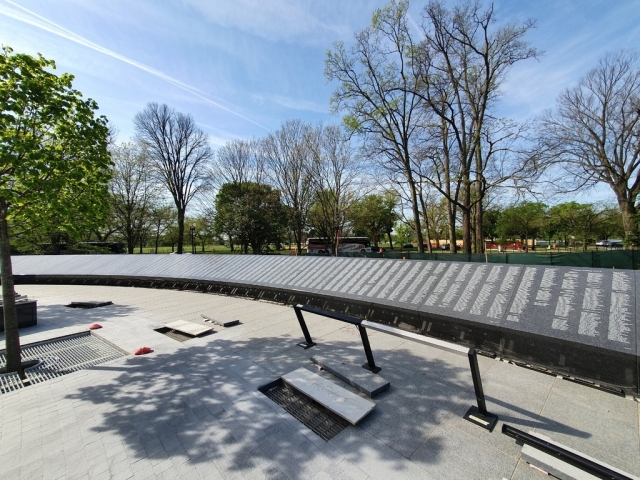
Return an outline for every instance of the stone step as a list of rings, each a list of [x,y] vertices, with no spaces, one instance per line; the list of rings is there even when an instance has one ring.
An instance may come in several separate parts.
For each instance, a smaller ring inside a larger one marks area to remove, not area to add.
[[[322,368],[360,391],[370,397],[374,397],[389,388],[390,382],[380,376],[362,368],[361,366],[327,358],[318,355],[314,355],[309,359],[314,363],[322,367]]]
[[[332,382],[315,374],[304,368],[300,368],[281,377],[284,382],[300,392],[306,395],[352,424],[355,425],[370,413],[375,407],[374,403],[346,390]]]
[[[179,320],[173,322],[164,324],[164,327],[184,333],[189,335],[196,336],[212,331],[214,328],[207,326],[185,321],[183,320]]]

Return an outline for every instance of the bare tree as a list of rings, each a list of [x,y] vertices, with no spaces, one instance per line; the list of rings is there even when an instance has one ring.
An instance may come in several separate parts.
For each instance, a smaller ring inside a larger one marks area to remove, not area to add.
[[[160,238],[175,222],[177,218],[176,211],[169,205],[158,203],[152,205],[149,213],[150,219],[150,226],[153,231],[154,243],[155,247],[154,250],[154,254],[158,253],[159,242]]]
[[[418,47],[412,50],[412,64],[423,80],[422,87],[414,92],[424,101],[431,113],[438,117],[440,152],[431,158],[439,158],[440,165],[448,165],[448,169],[443,174],[461,183],[449,193],[441,191],[462,213],[463,240],[465,253],[471,253],[471,215],[475,206],[477,227],[482,233],[482,200],[486,190],[485,172],[491,160],[483,149],[483,133],[487,132],[487,123],[492,119],[491,112],[500,96],[500,86],[511,66],[518,61],[539,56],[539,52],[522,39],[535,24],[531,19],[520,24],[512,23],[496,28],[493,7],[483,8],[479,2],[464,2],[448,10],[440,0],[430,2],[423,10],[422,32],[425,38]],[[478,252],[483,250],[483,235],[476,235],[479,244],[474,247]]]
[[[122,143],[111,148],[111,156],[113,163],[113,175],[109,186],[112,209],[117,230],[124,238],[127,245],[128,253],[133,253],[136,245],[140,244],[145,230],[149,223],[149,213],[157,192],[157,187],[152,178],[149,159],[141,146],[131,143]]]
[[[419,88],[421,80],[409,66],[409,54],[415,48],[407,23],[408,2],[401,1],[375,11],[371,26],[355,34],[355,45],[347,49],[341,41],[334,44],[334,50],[329,52],[325,64],[325,75],[330,80],[336,80],[340,83],[333,94],[331,101],[333,112],[346,112],[345,123],[353,132],[362,136],[367,156],[376,158],[385,157],[384,166],[402,173],[409,188],[414,223],[419,251],[424,251],[415,176],[412,164],[413,152],[411,147],[415,137],[419,136],[423,124],[421,100],[415,93]]]
[[[176,205],[178,217],[178,253],[183,253],[184,221],[187,206],[193,197],[208,186],[207,166],[213,154],[208,142],[208,136],[196,126],[194,119],[189,115],[180,113],[163,104],[149,103],[145,109],[137,114],[134,121],[137,136],[149,153],[153,165],[159,180],[169,191]]]
[[[228,142],[217,151],[216,157],[211,166],[211,176],[213,180],[218,188],[225,183],[237,183],[241,185],[248,181],[260,184],[264,183],[266,178],[265,169],[265,164],[260,147],[260,141],[256,139],[244,140],[246,139],[238,139]]]
[[[566,183],[560,187],[566,191],[605,183],[613,190],[622,215],[626,244],[638,244],[638,221],[636,204],[640,188],[640,73],[637,52],[622,51],[616,54],[609,54],[600,60],[597,66],[579,81],[578,85],[563,92],[557,100],[557,111],[545,113],[540,122],[540,148],[549,163],[558,165],[570,175],[561,177]]]
[[[311,166],[311,179],[315,193],[313,205],[309,219],[309,224],[323,236],[331,239],[333,254],[337,256],[339,243],[338,239],[346,223],[349,209],[357,196],[357,185],[360,172],[360,163],[344,131],[336,125],[331,125],[324,127],[320,124],[314,131],[313,148],[314,154]]]
[[[272,182],[281,193],[283,203],[287,207],[289,228],[293,232],[298,254],[301,252],[303,236],[314,195],[310,166],[313,160],[312,126],[299,120],[290,120],[282,124],[281,128],[264,139],[261,143],[262,153],[268,166]]]

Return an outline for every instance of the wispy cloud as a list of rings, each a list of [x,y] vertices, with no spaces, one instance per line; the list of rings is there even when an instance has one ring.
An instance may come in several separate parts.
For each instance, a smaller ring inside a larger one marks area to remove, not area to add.
[[[259,94],[255,94],[250,97],[260,104],[271,103],[288,109],[326,114],[329,111],[328,104],[323,104],[310,100],[293,98],[289,96],[281,95],[273,95],[269,94],[265,95]]]
[[[270,132],[270,129],[232,109],[212,99],[199,89],[178,80],[158,70],[117,53],[99,45],[15,3],[10,0],[5,0],[0,5],[0,14],[28,24],[113,58],[130,65],[156,77],[202,100],[207,103],[264,129]],[[12,8],[5,4],[13,6]]]
[[[353,0],[341,3],[339,8],[332,8],[328,2],[311,2],[283,0],[235,0],[231,1],[185,0],[185,3],[191,6],[210,21],[224,27],[232,27],[274,42],[282,41],[292,43],[325,47],[337,39],[351,38],[355,26],[350,24],[354,19],[361,19],[364,10],[368,13],[364,16],[368,18],[373,7],[371,0]],[[375,0],[374,4],[384,4],[383,0]]]

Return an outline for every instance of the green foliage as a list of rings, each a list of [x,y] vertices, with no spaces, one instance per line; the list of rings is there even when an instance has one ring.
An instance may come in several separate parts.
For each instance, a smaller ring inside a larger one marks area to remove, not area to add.
[[[371,194],[366,196],[361,200],[355,203],[351,210],[350,217],[351,225],[355,235],[369,236],[373,244],[377,245],[383,234],[391,233],[395,223],[399,217],[395,210],[397,203],[395,197],[388,195]]]
[[[540,202],[534,202],[527,201],[507,207],[503,210],[498,219],[496,231],[502,239],[517,239],[525,241],[529,239],[535,239],[541,231],[544,225],[546,205]]]
[[[357,132],[360,130],[362,126],[360,121],[358,120],[356,116],[352,115],[347,115],[343,117],[343,123],[348,130],[352,132]]]
[[[13,236],[39,227],[54,228],[68,232],[77,232],[84,228],[98,225],[107,208],[107,186],[110,176],[110,159],[107,149],[108,128],[105,116],[96,117],[97,104],[92,99],[84,100],[80,92],[72,88],[73,76],[68,74],[57,76],[47,70],[56,68],[53,61],[22,54],[14,54],[9,47],[3,47],[0,57],[0,198],[6,209],[3,213],[8,221]]]
[[[592,204],[582,204],[575,202],[568,202],[551,207],[548,213],[549,221],[553,233],[565,239],[570,243],[576,241],[582,244],[583,251],[587,251],[587,243],[601,239],[605,239],[624,234],[624,229],[622,225],[622,218],[619,210],[609,208],[599,209]]]
[[[83,100],[80,92],[72,88],[72,75],[64,74],[59,77],[47,70],[55,68],[55,63],[40,56],[36,58],[23,54],[16,54],[8,47],[3,47],[0,56],[0,259],[2,274],[2,293],[4,308],[6,367],[8,372],[21,371],[20,345],[16,310],[13,298],[14,293],[10,251],[10,239],[40,227],[49,232],[77,233],[87,228],[98,225],[107,208],[107,186],[110,176],[110,159],[107,149],[108,128],[106,118],[93,116],[97,106],[93,100]]]
[[[502,212],[500,208],[495,207],[483,210],[483,223],[484,237],[493,240],[499,235],[498,230],[498,223],[500,216]]]
[[[219,236],[226,235],[232,244],[241,245],[246,254],[250,246],[254,254],[258,254],[268,252],[270,243],[279,247],[287,222],[286,211],[280,199],[280,192],[267,185],[250,182],[237,183],[237,182],[223,184],[216,197],[216,213],[214,221],[214,233]]]
[[[214,230],[213,218],[205,216],[200,216],[195,218],[189,218],[185,219],[185,244],[191,245],[191,226],[194,226],[195,244],[200,247],[200,251],[204,252],[207,245],[213,241],[215,235]]]
[[[397,222],[394,228],[395,233],[394,238],[395,236],[395,241],[401,244],[412,243],[415,236],[415,231],[412,226],[402,222]]]

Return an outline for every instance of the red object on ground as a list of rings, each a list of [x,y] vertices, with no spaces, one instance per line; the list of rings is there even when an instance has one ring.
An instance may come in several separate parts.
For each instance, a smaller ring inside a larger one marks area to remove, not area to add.
[[[137,349],[134,353],[134,355],[141,355],[149,353],[152,351],[151,348],[144,346],[146,347],[141,347]]]
[[[100,324],[96,323],[95,323],[93,324],[89,327],[90,330],[99,329],[103,327]]]

